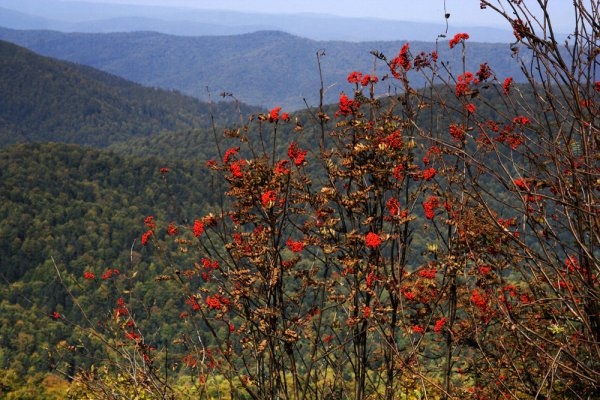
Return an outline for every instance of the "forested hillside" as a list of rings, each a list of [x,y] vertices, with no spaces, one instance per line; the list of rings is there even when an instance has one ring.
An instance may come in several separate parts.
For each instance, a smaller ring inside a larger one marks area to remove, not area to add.
[[[154,277],[162,272],[152,265],[139,241],[145,217],[152,214],[159,221],[182,221],[191,220],[214,204],[215,189],[204,172],[192,165],[172,164],[168,172],[159,173],[165,166],[159,160],[150,158],[124,158],[109,152],[57,143],[53,144],[20,144],[0,149],[0,337],[0,364],[4,377],[0,379],[0,393],[21,388],[23,397],[27,390],[43,390],[23,384],[44,379],[47,372],[57,368],[65,374],[80,366],[96,362],[101,353],[94,355],[80,348],[70,351],[60,348],[59,343],[78,343],[85,339],[85,331],[74,327],[85,327],[87,318],[77,306],[67,291],[72,291],[89,316],[95,317],[105,314],[107,304],[93,300],[89,296],[105,296],[117,286],[132,293],[150,293],[162,306],[167,299],[153,284]],[[166,337],[156,323],[176,322],[171,315],[156,314],[153,324],[159,342]],[[144,284],[136,289],[120,277],[130,276],[137,270]],[[54,312],[60,313],[66,324],[58,323],[52,316]],[[106,279],[106,271],[119,270],[112,279]],[[44,398],[41,392],[30,398]]]
[[[139,269],[139,277],[152,270],[143,291],[156,292],[151,280],[159,273],[148,261],[139,240],[144,218],[151,214],[162,220],[187,221],[213,204],[216,191],[207,174],[194,163],[177,162],[178,157],[152,157],[149,153],[161,154],[148,147],[132,156],[130,148],[154,135],[193,130],[199,141],[195,151],[215,155],[212,126],[225,126],[258,109],[236,102],[204,103],[176,92],[144,87],[92,68],[43,57],[7,42],[0,42],[0,202],[0,364],[3,372],[0,382],[0,398],[6,394],[15,398],[65,398],[64,378],[79,366],[90,365],[106,355],[93,344],[91,353],[81,347],[62,347],[67,343],[81,343],[86,340],[84,311],[100,315],[106,312],[106,304],[86,300],[84,274],[95,274],[98,284],[105,272],[119,270],[124,277]],[[122,154],[91,148],[108,146],[132,138],[128,148],[121,146]],[[105,295],[106,286],[98,285],[86,294]],[[116,276],[110,282],[124,290],[128,284]],[[177,321],[164,317],[162,321],[175,327]],[[53,316],[56,311],[66,324],[60,324]],[[75,296],[83,309],[79,309],[69,291]],[[54,370],[58,375],[47,375]]]
[[[239,112],[250,113],[251,107],[223,101],[211,105],[173,91],[145,87],[104,72],[89,67],[40,56],[30,51],[7,42],[0,41],[0,139],[0,146],[12,143],[52,141],[98,146],[103,146],[132,137],[148,136],[168,131],[210,127],[213,121],[225,123],[239,119]]]

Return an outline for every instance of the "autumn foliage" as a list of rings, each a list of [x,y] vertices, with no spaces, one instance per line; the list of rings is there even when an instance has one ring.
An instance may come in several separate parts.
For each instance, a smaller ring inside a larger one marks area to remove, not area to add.
[[[177,282],[181,308],[174,310],[189,329],[170,355],[147,342],[122,297],[115,304],[113,318],[131,357],[120,362],[140,362],[135,374],[148,396],[177,396],[161,363],[174,363],[193,378],[194,393],[201,398],[308,399],[351,398],[355,399],[448,398],[475,399],[592,398],[600,396],[599,173],[600,97],[597,77],[598,9],[573,6],[581,21],[564,50],[557,45],[548,15],[537,17],[522,2],[506,1],[514,16],[495,2],[481,1],[481,7],[502,14],[515,29],[514,55],[530,81],[528,94],[509,77],[495,76],[493,66],[483,61],[478,72],[441,62],[435,52],[412,54],[408,43],[392,59],[373,51],[378,68],[369,72],[353,71],[334,111],[322,105],[310,111],[311,120],[297,122],[278,107],[251,118],[237,129],[228,130],[221,156],[204,166],[225,185],[223,204],[191,221],[160,221],[148,216],[141,231],[141,244],[166,268],[163,279]],[[468,58],[469,34],[459,33],[441,43]],[[418,72],[430,80],[426,88],[412,88],[409,78]],[[100,383],[84,373],[78,381],[90,391]],[[394,87],[387,97],[375,96],[381,84]],[[534,58],[520,57],[527,49]]]

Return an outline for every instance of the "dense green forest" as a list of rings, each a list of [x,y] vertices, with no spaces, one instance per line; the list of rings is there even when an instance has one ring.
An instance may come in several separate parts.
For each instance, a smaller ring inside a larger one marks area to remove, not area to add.
[[[158,304],[164,304],[168,293],[155,287],[152,280],[161,273],[151,266],[139,239],[145,217],[152,214],[161,221],[186,220],[206,210],[214,201],[211,183],[203,172],[191,164],[171,164],[167,187],[159,170],[165,166],[158,159],[121,157],[109,152],[72,145],[56,144],[23,144],[6,147],[0,151],[0,200],[3,205],[0,220],[0,269],[1,273],[0,294],[0,364],[7,375],[20,378],[12,382],[0,381],[0,392],[21,386],[25,379],[42,379],[45,372],[64,367],[63,360],[53,358],[61,341],[75,343],[81,340],[83,332],[73,327],[86,325],[84,317],[66,290],[76,293],[88,314],[97,317],[107,313],[107,304],[91,299],[97,296],[106,297],[107,284],[100,279],[107,270],[118,269],[124,277],[138,271],[143,295],[156,296]],[[66,363],[72,368],[95,362],[92,354],[73,351]],[[157,315],[153,323],[173,321],[171,314]],[[87,283],[83,277],[86,272],[96,274],[97,280]],[[61,313],[65,322],[55,321],[52,317],[53,312]],[[174,326],[165,332],[155,325],[157,333],[168,337]],[[62,272],[67,284],[60,283],[57,268]],[[186,217],[180,214],[180,210],[190,214]]]

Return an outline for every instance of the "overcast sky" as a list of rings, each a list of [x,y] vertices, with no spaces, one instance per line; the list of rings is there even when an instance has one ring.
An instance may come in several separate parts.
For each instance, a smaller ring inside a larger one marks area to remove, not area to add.
[[[473,0],[303,0],[152,0],[78,0],[82,1],[127,4],[135,4],[190,7],[208,9],[223,9],[249,12],[270,13],[325,13],[342,16],[353,17],[370,17],[410,21],[444,22],[444,2],[446,11],[451,15],[449,22],[461,25],[482,26],[505,26],[505,22],[490,10],[480,10],[479,1]],[[561,29],[568,26],[572,13],[572,0],[550,0],[552,14],[556,15],[555,24]]]

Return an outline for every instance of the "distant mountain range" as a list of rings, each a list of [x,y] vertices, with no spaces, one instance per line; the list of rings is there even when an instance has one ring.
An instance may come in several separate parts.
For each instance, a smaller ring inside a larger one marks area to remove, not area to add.
[[[102,1],[18,0],[0,0],[0,39],[23,46],[40,54],[93,67],[146,86],[173,89],[206,101],[209,93],[231,93],[245,103],[263,107],[281,106],[288,109],[297,109],[318,104],[320,82],[317,64],[317,53],[324,55],[320,58],[325,88],[325,103],[336,102],[340,92],[351,90],[346,81],[347,74],[355,69],[372,74],[374,61],[371,51],[376,50],[392,59],[406,42],[410,42],[412,54],[437,50],[446,67],[456,75],[463,69],[460,50],[450,51],[447,44],[450,35],[464,31],[470,34],[466,69],[476,70],[480,63],[488,62],[500,79],[511,75],[518,83],[522,76],[519,64],[513,59],[508,43],[514,39],[513,32],[492,27],[460,26],[443,24],[360,18],[348,18],[319,14],[283,14],[258,12],[250,13],[169,6],[145,6],[101,3]],[[420,87],[426,82],[419,73],[411,76],[412,86]],[[386,74],[385,67],[380,61],[376,73],[381,77]],[[380,90],[397,90],[393,85]]]
[[[240,35],[188,37],[149,32],[92,34],[88,33],[63,33],[55,31],[29,31],[0,28],[0,39],[23,46],[43,55],[90,66],[147,86],[174,89],[206,101],[208,91],[217,94],[221,92],[231,92],[244,103],[265,107],[281,106],[291,110],[305,107],[305,102],[312,106],[317,105],[320,82],[317,64],[317,53],[321,54],[321,66],[325,88],[325,102],[336,102],[341,92],[353,90],[346,80],[348,73],[356,70],[373,73],[374,57],[369,52],[376,50],[391,58],[395,57],[405,41],[354,42],[332,41],[317,41],[299,37],[278,31],[263,31]],[[522,76],[519,64],[514,58],[508,44],[469,42],[467,46],[466,70],[476,71],[481,63],[488,62],[500,80],[511,75],[518,82]],[[411,42],[411,52],[415,55],[422,51],[437,50],[445,67],[455,75],[462,73],[461,49],[449,49],[448,41],[437,42]],[[410,77],[413,86],[420,87],[426,82],[420,73],[413,73]],[[378,62],[376,74],[382,77],[387,73],[385,64]],[[395,91],[394,81],[388,80],[390,86],[380,85],[383,90]],[[520,56],[527,57],[526,50],[522,49]]]
[[[316,40],[370,41],[409,40],[432,41],[447,30],[444,23],[429,23],[367,18],[345,18],[331,15],[315,14],[287,14],[252,12],[254,13],[217,10],[218,4],[210,5],[215,10],[191,8],[105,4],[101,2],[88,2],[45,0],[0,0],[0,26],[15,29],[45,29],[72,32],[105,33],[112,32],[155,31],[171,34],[189,36],[222,35],[251,33],[261,30],[276,30]],[[450,25],[451,34],[467,30],[476,41],[485,42],[508,42],[514,39],[511,31],[475,24],[468,26]]]

